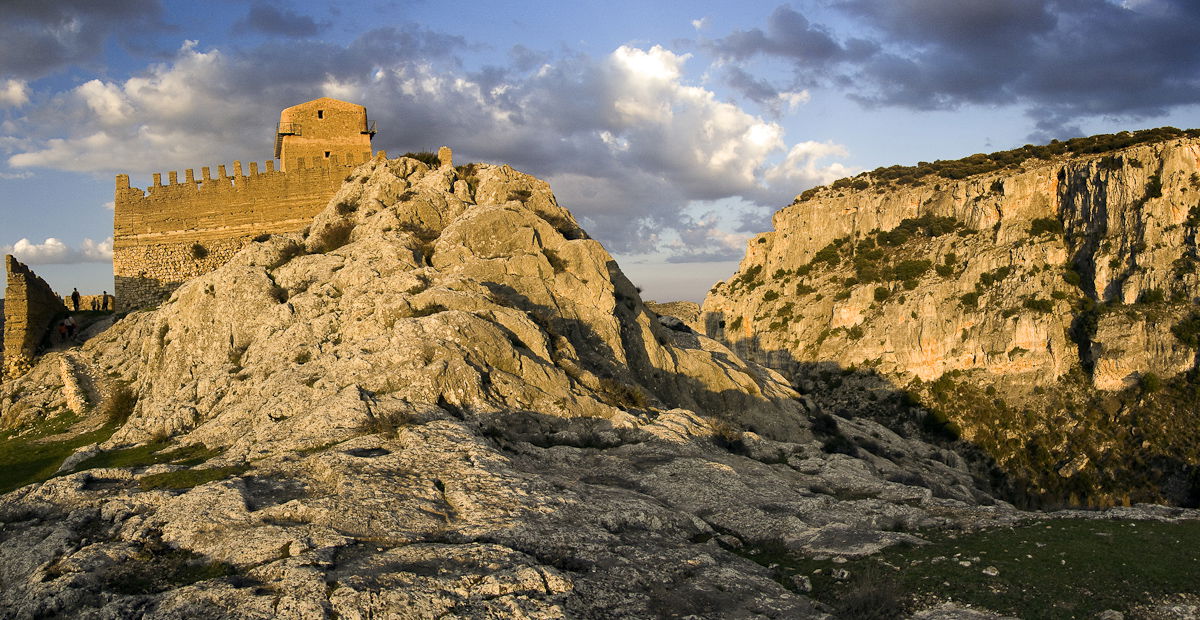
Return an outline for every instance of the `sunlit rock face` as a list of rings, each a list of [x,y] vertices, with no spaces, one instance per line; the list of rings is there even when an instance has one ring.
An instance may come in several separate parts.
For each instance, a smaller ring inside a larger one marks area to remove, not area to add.
[[[1049,427],[1049,451],[1064,461],[1105,442],[1069,441],[1055,429],[1094,430],[1102,409],[1131,412],[1125,405],[1098,406],[1096,399],[1136,397],[1104,394],[1162,382],[1189,384],[1197,350],[1172,329],[1195,312],[1200,297],[1197,240],[1200,223],[1200,140],[1185,136],[1089,155],[1033,157],[999,169],[954,179],[934,174],[888,182],[869,174],[805,193],[773,216],[774,229],[752,239],[737,274],[713,288],[702,306],[705,330],[744,356],[781,370],[797,382],[811,380],[823,364],[875,373],[946,411],[963,437],[977,439],[1003,463]],[[1188,393],[1165,390],[1152,427],[1193,424]],[[977,389],[980,403],[968,403],[956,386]],[[1173,407],[1187,414],[1171,422]],[[1021,459],[1020,470],[1040,467]],[[959,162],[968,172],[974,158]]]

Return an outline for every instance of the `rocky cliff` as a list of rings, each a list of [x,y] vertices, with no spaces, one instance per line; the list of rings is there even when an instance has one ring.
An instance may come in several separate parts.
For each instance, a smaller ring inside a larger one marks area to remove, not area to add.
[[[900,543],[921,544],[921,528],[973,529],[1027,518],[993,496],[986,466],[917,439],[906,439],[873,420],[826,413],[773,371],[742,359],[716,341],[650,312],[609,255],[557,204],[547,184],[503,166],[435,167],[404,157],[358,167],[304,234],[262,236],[218,270],[187,282],[156,310],[132,312],[76,349],[47,355],[29,372],[0,388],[0,422],[7,438],[45,455],[68,438],[83,445],[63,461],[40,455],[35,465],[57,475],[0,496],[0,605],[13,617],[556,617],[823,617],[829,609],[803,595],[808,581],[777,582],[767,563],[747,559],[765,548],[845,561]]]
[[[1192,325],[1200,296],[1197,243],[1200,226],[1200,141],[1193,132],[1157,131],[1092,138],[915,167],[882,169],[804,193],[773,217],[774,230],[754,237],[736,275],[712,288],[703,306],[706,331],[745,355],[783,371],[800,385],[828,385],[828,365],[883,379],[898,396],[884,414],[897,426],[950,432],[986,449],[1009,475],[1036,494],[1102,503],[1137,498],[1195,502],[1198,462],[1196,363],[1197,342]],[[1163,491],[1192,483],[1193,492]]]

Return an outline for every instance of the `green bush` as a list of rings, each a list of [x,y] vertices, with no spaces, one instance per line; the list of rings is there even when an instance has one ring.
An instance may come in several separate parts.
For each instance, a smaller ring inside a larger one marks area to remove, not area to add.
[[[1200,348],[1200,312],[1195,312],[1188,317],[1182,320],[1172,327],[1172,332],[1182,343],[1191,348]]]
[[[207,248],[198,242],[192,244],[190,249],[192,257],[197,260],[201,260],[205,258],[210,254]]]
[[[843,289],[834,295],[833,299],[836,301],[840,301],[844,300],[849,299],[851,295],[851,291],[848,289]]]
[[[795,288],[795,293],[797,296],[801,296],[809,294],[816,291],[815,288],[805,283],[798,283]]]
[[[874,300],[877,302],[883,302],[887,300],[891,295],[891,291],[886,287],[881,286],[874,289]]]
[[[1160,176],[1156,174],[1150,176],[1145,188],[1145,197],[1148,199],[1158,198],[1162,197],[1162,185]]]
[[[1157,304],[1165,302],[1166,298],[1164,293],[1161,289],[1154,288],[1143,290],[1139,296],[1138,301],[1139,303],[1148,304]]]
[[[937,265],[935,269],[938,276],[943,277],[950,277],[953,273],[953,268],[949,265]]]
[[[414,159],[423,163],[432,168],[437,168],[441,165],[439,160],[436,152],[429,151],[406,152],[402,157]]]
[[[1063,224],[1056,219],[1052,218],[1037,218],[1032,221],[1028,233],[1031,236],[1038,236],[1045,233],[1058,234],[1064,234]]]
[[[859,340],[864,336],[864,332],[861,326],[856,325],[847,330],[847,337],[851,340]]]
[[[1082,277],[1078,272],[1072,269],[1068,269],[1063,272],[1062,276],[1064,281],[1076,287],[1080,287],[1082,283]]]
[[[1024,299],[1023,304],[1025,308],[1044,313],[1049,313],[1053,311],[1054,305],[1052,301],[1031,296]]]
[[[765,293],[763,298],[765,302],[770,302],[775,300],[779,298],[780,294],[773,290],[769,290]]]
[[[895,280],[910,280],[919,278],[925,274],[932,266],[931,260],[904,260],[897,264],[892,272]]]
[[[961,305],[977,309],[980,296],[978,292],[972,292],[962,295],[960,298]]]
[[[1144,393],[1151,393],[1159,391],[1162,387],[1162,383],[1160,377],[1156,373],[1148,372],[1139,377],[1139,386]]]

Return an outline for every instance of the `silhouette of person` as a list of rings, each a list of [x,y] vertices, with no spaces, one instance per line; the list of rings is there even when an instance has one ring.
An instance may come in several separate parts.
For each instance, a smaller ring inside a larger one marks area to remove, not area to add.
[[[109,296],[107,291],[102,291],[101,306],[101,310],[106,311],[110,309],[109,304]]]
[[[76,288],[72,291],[71,298],[74,311],[79,311],[80,307],[80,294]]]

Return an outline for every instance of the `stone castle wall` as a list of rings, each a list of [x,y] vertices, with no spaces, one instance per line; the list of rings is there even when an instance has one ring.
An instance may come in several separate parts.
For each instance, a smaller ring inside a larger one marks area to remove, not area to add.
[[[235,160],[231,176],[222,164],[214,177],[207,167],[201,169],[201,177],[196,180],[193,169],[186,170],[182,182],[175,171],[168,173],[168,182],[163,185],[161,174],[155,174],[153,185],[145,190],[130,186],[128,175],[116,176],[114,227],[114,267],[115,293],[119,309],[126,310],[151,306],[160,302],[184,281],[216,269],[259,234],[295,232],[304,228],[323,208],[344,181],[351,168],[372,158],[368,149],[356,155],[316,159],[296,158],[286,172],[276,170],[274,160],[268,160],[261,172],[256,161],[250,163],[248,172]]]
[[[51,323],[67,310],[60,298],[45,281],[12,256],[8,254],[5,258],[7,281],[4,304],[3,349],[3,378],[16,377],[28,371]]]

